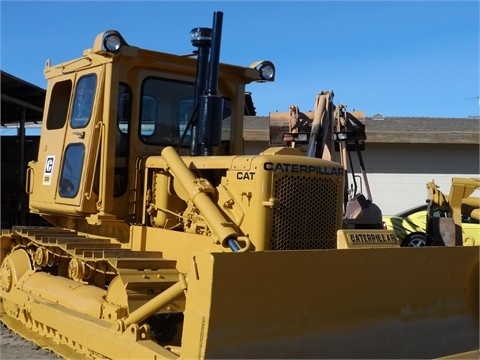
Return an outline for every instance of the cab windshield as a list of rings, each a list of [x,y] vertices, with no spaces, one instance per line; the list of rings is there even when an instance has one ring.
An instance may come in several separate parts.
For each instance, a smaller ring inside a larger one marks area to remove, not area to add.
[[[190,146],[191,138],[191,127],[188,126],[194,111],[194,99],[195,85],[191,83],[176,81],[168,79],[154,77],[150,77],[144,80],[141,93],[142,97],[140,117],[139,136],[144,143],[154,145],[170,145],[177,146],[183,137],[182,146],[186,147]],[[222,127],[229,126],[229,121],[231,113],[230,108],[230,102],[226,100],[224,106]]]

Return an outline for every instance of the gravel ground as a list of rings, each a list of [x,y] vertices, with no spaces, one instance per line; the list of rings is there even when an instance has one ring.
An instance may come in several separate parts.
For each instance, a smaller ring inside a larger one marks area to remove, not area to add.
[[[4,324],[0,322],[0,359],[10,360],[11,359],[28,360],[32,359],[51,360],[56,360],[60,359],[57,355],[50,351],[41,348],[35,344],[24,339],[8,329]]]

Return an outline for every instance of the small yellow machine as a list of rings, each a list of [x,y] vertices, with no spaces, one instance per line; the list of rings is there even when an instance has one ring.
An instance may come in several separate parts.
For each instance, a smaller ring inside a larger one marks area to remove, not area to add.
[[[402,246],[480,246],[480,199],[477,195],[480,188],[480,178],[467,178],[453,177],[448,195],[444,194],[434,180],[426,183],[427,195],[425,204],[412,208],[395,215],[383,217],[387,228],[393,230]]]
[[[344,189],[344,167],[336,162],[303,155],[297,148],[273,147],[255,156],[243,156],[242,132],[246,83],[273,80],[276,72],[272,62],[263,61],[244,67],[219,63],[223,13],[215,12],[212,28],[196,28],[191,32],[195,56],[179,56],[131,47],[117,31],[102,32],[82,57],[44,69],[48,83],[38,160],[29,163],[27,185],[31,211],[40,214],[53,225],[45,228],[18,227],[1,232],[0,294],[2,302],[1,320],[16,332],[67,358],[129,359],[225,358],[431,358],[463,353],[478,356],[479,251],[473,247],[400,248],[388,232],[342,228]]]
[[[464,178],[452,177],[451,187],[447,196],[443,193],[433,180],[427,184],[427,204],[426,235],[433,245],[464,245],[462,246],[480,245],[480,226],[478,223],[480,219],[480,198],[477,196],[472,196],[474,192],[480,190],[480,178]]]

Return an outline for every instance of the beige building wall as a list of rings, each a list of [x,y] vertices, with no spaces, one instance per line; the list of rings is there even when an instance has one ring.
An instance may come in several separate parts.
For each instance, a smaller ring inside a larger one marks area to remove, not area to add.
[[[363,154],[373,200],[382,210],[384,215],[391,215],[415,206],[425,203],[427,194],[426,183],[433,179],[443,193],[448,194],[452,177],[480,177],[480,163],[478,146],[474,144],[404,144],[367,143],[365,152]],[[357,175],[361,175],[358,163],[354,160],[354,165]]]

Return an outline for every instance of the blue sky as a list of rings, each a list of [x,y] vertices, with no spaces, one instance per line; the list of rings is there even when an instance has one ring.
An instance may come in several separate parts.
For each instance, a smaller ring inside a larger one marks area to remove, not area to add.
[[[350,110],[363,110],[369,116],[379,113],[390,116],[466,117],[479,114],[480,107],[479,72],[479,1],[225,1],[29,1],[9,1],[1,0],[1,69],[40,87],[47,87],[42,71],[47,58],[55,64],[81,55],[84,49],[92,47],[95,36],[106,29],[118,29],[130,45],[185,55],[192,51],[188,36],[191,29],[199,26],[208,27],[212,25],[213,11],[224,12],[221,61],[246,66],[257,60],[272,60],[277,71],[275,83],[249,85],[246,89],[252,92],[258,116],[277,111],[288,111],[289,105],[295,104],[303,111],[313,110],[314,98],[321,90],[334,90],[334,103],[346,104]]]

